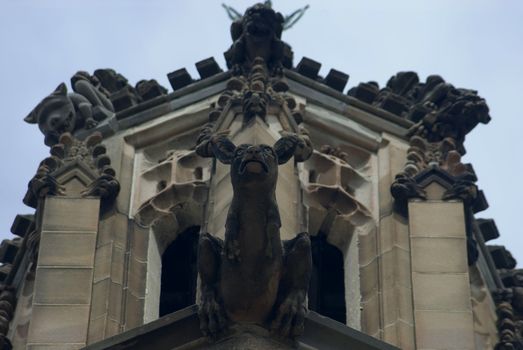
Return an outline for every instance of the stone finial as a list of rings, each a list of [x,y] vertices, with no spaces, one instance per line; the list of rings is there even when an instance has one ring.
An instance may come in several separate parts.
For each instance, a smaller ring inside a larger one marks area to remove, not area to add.
[[[289,45],[285,44],[281,39],[281,35],[283,30],[284,18],[281,13],[277,13],[269,5],[259,3],[247,9],[244,15],[231,24],[231,35],[233,43],[229,50],[224,53],[228,67],[233,69],[237,73],[248,70],[253,63],[256,57],[262,58],[267,64],[270,70],[279,69],[284,66],[290,68],[292,65],[292,51]]]

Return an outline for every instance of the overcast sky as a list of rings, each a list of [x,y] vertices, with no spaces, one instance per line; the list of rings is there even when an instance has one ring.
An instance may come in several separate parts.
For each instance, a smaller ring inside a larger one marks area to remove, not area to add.
[[[522,173],[523,120],[521,104],[523,95],[523,0],[410,0],[364,0],[306,0],[282,1],[274,0],[274,8],[284,14],[310,3],[310,9],[295,27],[284,33],[283,39],[293,47],[296,64],[304,55],[322,63],[322,75],[332,67],[350,74],[349,88],[363,81],[375,80],[382,86],[398,71],[415,70],[423,80],[428,75],[437,73],[456,86],[478,90],[490,106],[492,119],[491,124],[478,126],[467,138],[465,160],[472,163],[479,178],[479,187],[485,191],[491,208],[476,217],[494,218],[502,237],[491,244],[505,244],[523,264],[523,241],[520,221],[523,217],[521,179]],[[229,20],[220,5],[221,1],[147,1],[115,0],[94,1],[0,0],[0,92],[2,132],[0,146],[4,153],[0,175],[0,237],[8,237],[11,224],[16,214],[33,212],[21,203],[29,180],[34,174],[38,163],[49,154],[37,126],[24,123],[23,119],[39,101],[53,91],[60,82],[69,83],[70,77],[78,70],[93,71],[98,68],[113,68],[128,78],[133,86],[138,80],[154,78],[171,91],[165,74],[185,66],[197,78],[194,62],[212,56],[225,68],[223,53],[230,45]],[[254,2],[229,0],[228,4],[242,12]]]

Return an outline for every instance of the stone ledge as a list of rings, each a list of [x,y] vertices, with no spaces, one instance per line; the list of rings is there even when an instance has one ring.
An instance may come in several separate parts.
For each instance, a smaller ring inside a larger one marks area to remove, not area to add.
[[[153,349],[158,350],[191,349],[267,349],[267,345],[274,349],[318,349],[327,350],[344,349],[367,350],[379,349],[388,350],[397,350],[398,348],[371,337],[328,318],[311,311],[307,316],[304,335],[298,338],[296,344],[291,344],[269,336],[264,328],[256,326],[243,326],[233,327],[231,334],[214,344],[209,344],[200,332],[196,304],[152,322],[88,346],[83,350],[122,350],[126,349],[139,350]]]

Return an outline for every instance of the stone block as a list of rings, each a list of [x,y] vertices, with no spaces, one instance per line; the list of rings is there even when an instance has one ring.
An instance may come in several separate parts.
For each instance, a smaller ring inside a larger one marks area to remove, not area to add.
[[[451,273],[465,273],[468,271],[466,238],[438,238],[412,237],[412,248],[411,252],[412,258],[412,269],[417,272],[434,273],[444,272]]]
[[[358,235],[360,248],[359,253],[359,262],[360,266],[368,265],[372,260],[376,259],[378,253],[377,250],[377,237],[376,230],[372,230],[366,234],[362,234]]]
[[[377,291],[379,287],[379,272],[377,260],[375,260],[368,264],[360,268],[360,291],[363,299]]]
[[[45,268],[37,267],[34,297],[34,302],[38,304],[89,304],[91,296],[92,274],[92,269],[86,268]]]
[[[379,224],[379,231],[380,253],[382,253],[391,250],[395,244],[394,225],[393,218],[391,214],[380,219]]]
[[[397,346],[404,350],[414,350],[416,349],[415,345],[415,341],[414,328],[412,324],[404,323],[406,322],[398,321],[397,324],[397,329],[399,341]]]
[[[113,243],[109,243],[102,246],[99,246],[96,250],[95,256],[94,273],[94,280],[93,278],[94,283],[109,278],[111,275],[111,269],[112,251]]]
[[[131,249],[132,253],[138,260],[145,261],[147,260],[148,248],[149,241],[150,237],[149,238],[150,233],[148,228],[143,228],[134,223],[131,235]]]
[[[122,316],[122,312],[123,290],[122,285],[112,282],[111,281],[109,288],[109,297],[106,302],[108,305],[108,315],[110,319],[117,320],[121,320]]]
[[[414,305],[416,310],[433,310],[461,311],[465,312],[471,310],[469,279],[468,273],[462,274],[430,274],[413,272],[412,279],[414,294]]]
[[[46,344],[61,343],[74,343],[81,344],[86,342],[89,314],[89,306],[65,305],[56,305],[52,306],[40,305],[33,305],[32,316],[28,339],[28,343],[42,343]]]
[[[414,324],[412,302],[412,289],[397,285],[389,288],[384,288],[381,292],[383,299],[383,314],[384,324],[387,325],[394,323],[400,320],[409,324]]]
[[[122,285],[123,285],[124,281],[124,277],[125,271],[124,272],[125,260],[125,253],[122,248],[118,247],[119,246],[114,245],[112,250],[111,269],[111,280]]]
[[[474,349],[473,327],[472,312],[449,312],[427,311],[415,311],[416,327],[416,344],[419,349],[461,349]]]
[[[127,241],[128,223],[128,219],[124,214],[117,213],[104,220],[100,221],[99,232],[97,244],[99,246],[112,242],[118,246],[125,247]]]
[[[144,298],[139,298],[135,296],[127,289],[126,298],[126,314],[125,329],[128,330],[139,326],[143,324],[144,307],[145,303]]]
[[[106,332],[105,334],[106,338],[109,337],[116,335],[122,332],[122,327],[120,323],[120,322],[108,318],[106,324]]]
[[[213,57],[212,57],[205,59],[196,63],[195,65],[201,79],[205,79],[212,76],[222,72],[222,70],[217,63]]]
[[[462,202],[444,201],[411,201],[409,204],[409,223],[410,233],[412,237],[465,237],[465,222],[463,204]]]
[[[394,241],[395,245],[404,250],[410,251],[410,244],[409,229],[407,221],[398,214],[394,213],[392,217],[394,225]]]
[[[69,343],[65,344],[28,344],[27,346],[27,350],[73,350],[82,349],[87,344],[83,343]]]
[[[296,71],[302,75],[315,80],[318,76],[321,67],[321,63],[315,61],[306,57],[303,57],[296,67]]]
[[[131,256],[130,262],[128,286],[129,290],[135,295],[141,297],[145,297],[146,290],[147,268],[147,264],[139,261],[132,257]]]
[[[10,229],[11,233],[20,237],[25,237],[26,234],[30,232],[34,229],[34,215],[30,214],[18,214],[15,218]]]
[[[92,288],[91,311],[91,318],[94,319],[102,316],[107,313],[107,301],[109,297],[110,283],[110,279],[106,279],[104,280],[98,281],[94,283]]]
[[[104,316],[96,318],[97,319],[91,319],[89,323],[88,340],[88,344],[91,344],[100,341],[104,339],[105,332],[106,322],[107,317],[104,315]]]
[[[94,259],[96,242],[96,233],[74,232],[62,233],[43,231],[41,237],[38,261],[38,266],[65,266],[88,267],[92,267]]]
[[[494,220],[492,219],[477,219],[476,221],[479,226],[482,235],[485,241],[485,242],[498,238],[500,235],[497,227]]]
[[[100,203],[99,199],[89,198],[76,198],[54,197],[46,197],[45,206],[43,213],[42,231],[90,232],[96,232],[98,228],[99,213]]]
[[[182,68],[167,74],[168,79],[174,91],[175,91],[184,87],[192,83],[193,79],[185,68]]]
[[[391,344],[398,344],[397,324],[393,323],[388,325],[384,327],[383,332],[383,340],[388,343]]]
[[[338,91],[343,92],[344,89],[349,79],[349,75],[343,72],[333,69],[331,69],[327,75],[324,80],[325,84],[334,89]]]
[[[362,332],[369,334],[373,334],[379,332],[380,326],[380,305],[378,293],[376,293],[365,302],[362,303],[361,322],[362,328]]]

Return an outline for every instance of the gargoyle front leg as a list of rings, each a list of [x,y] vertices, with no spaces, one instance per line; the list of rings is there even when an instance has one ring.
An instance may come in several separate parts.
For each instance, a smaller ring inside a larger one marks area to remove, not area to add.
[[[241,261],[240,255],[240,251],[238,238],[239,230],[239,224],[237,216],[234,214],[235,210],[230,210],[226,221],[225,244],[225,256],[229,259],[237,262]]]
[[[198,269],[201,281],[201,295],[200,302],[198,306],[198,313],[200,321],[200,328],[203,334],[212,339],[219,335],[223,330],[227,328],[227,317],[220,297],[218,292],[219,278],[219,273],[221,261],[221,252],[223,248],[223,242],[219,239],[207,233],[200,235],[198,249]]]
[[[295,337],[301,335],[304,329],[304,322],[307,311],[305,302],[311,274],[312,262],[311,245],[308,233],[300,233],[292,240],[284,242],[285,253],[284,260],[284,272],[280,283],[280,287],[275,315],[271,325],[271,330],[276,333],[284,337]]]

